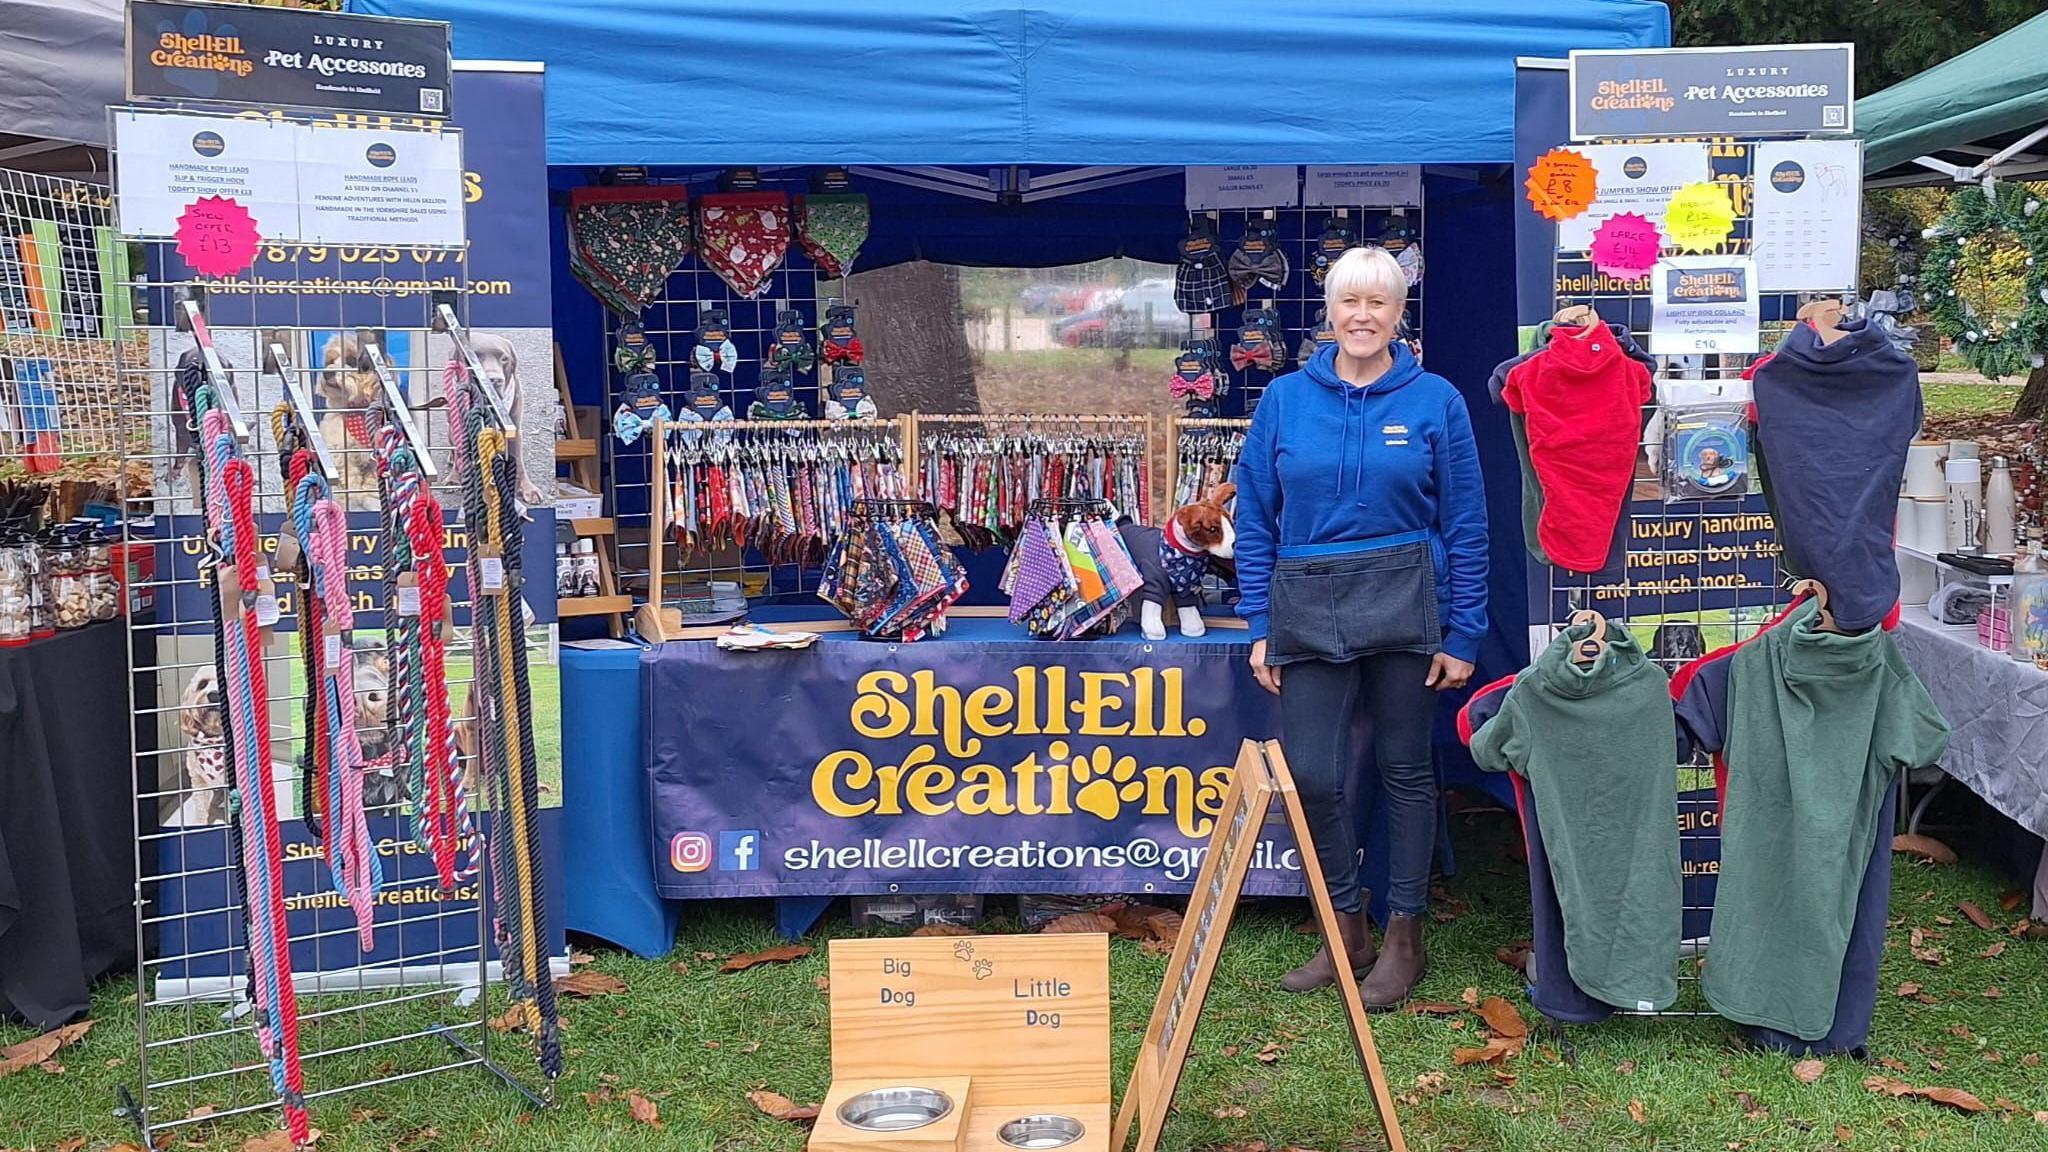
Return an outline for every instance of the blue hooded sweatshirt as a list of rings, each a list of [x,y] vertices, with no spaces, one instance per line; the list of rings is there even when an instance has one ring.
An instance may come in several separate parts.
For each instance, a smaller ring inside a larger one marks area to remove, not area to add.
[[[1465,400],[1447,380],[1423,370],[1405,345],[1395,342],[1390,369],[1364,389],[1345,383],[1335,371],[1336,345],[1323,347],[1302,369],[1274,379],[1260,400],[1234,475],[1238,490],[1234,521],[1240,616],[1247,620],[1253,640],[1268,635],[1269,587],[1277,557],[1371,551],[1427,538],[1432,548],[1444,652],[1471,663],[1487,624],[1488,533],[1482,475]]]

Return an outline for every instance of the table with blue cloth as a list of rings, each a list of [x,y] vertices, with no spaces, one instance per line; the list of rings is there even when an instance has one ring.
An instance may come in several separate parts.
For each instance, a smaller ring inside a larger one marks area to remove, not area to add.
[[[1165,894],[1187,891],[1211,822],[1241,741],[1278,735],[1278,703],[1250,675],[1248,634],[1232,620],[1214,620],[1206,637],[1146,641],[1132,624],[1110,638],[1040,641],[1001,617],[954,615],[942,636],[906,645],[833,630],[803,650],[725,651],[708,639],[645,647],[563,648],[565,880],[567,927],[652,957],[672,947],[681,899],[765,897],[775,899],[779,929],[799,936],[836,896],[971,893]],[[1302,886],[1284,825],[1263,874],[1256,863],[1247,893],[1298,894]],[[1358,774],[1367,883],[1384,876],[1384,836],[1370,834],[1376,773]],[[1477,782],[1448,728],[1458,700],[1446,698],[1441,751],[1454,783]],[[811,606],[803,614],[755,610],[754,621],[826,626]],[[1366,761],[1371,743],[1362,729],[1353,743]]]

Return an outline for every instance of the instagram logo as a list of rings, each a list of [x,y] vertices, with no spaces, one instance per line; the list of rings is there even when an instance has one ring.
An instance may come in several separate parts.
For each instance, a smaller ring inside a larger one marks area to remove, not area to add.
[[[670,854],[672,867],[678,872],[691,873],[702,872],[711,865],[711,846],[708,837],[701,833],[683,832],[675,835],[671,842]]]

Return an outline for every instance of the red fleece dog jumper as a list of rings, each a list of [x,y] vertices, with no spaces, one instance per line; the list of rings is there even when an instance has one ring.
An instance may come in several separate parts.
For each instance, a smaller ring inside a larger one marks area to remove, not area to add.
[[[1630,494],[1641,433],[1641,409],[1653,393],[1650,372],[1631,358],[1603,327],[1581,338],[1582,329],[1554,328],[1547,348],[1510,371],[1502,395],[1511,411],[1524,415],[1530,460],[1545,502],[1538,523],[1538,541],[1554,565],[1577,572],[1598,572],[1607,560],[1616,522]]]

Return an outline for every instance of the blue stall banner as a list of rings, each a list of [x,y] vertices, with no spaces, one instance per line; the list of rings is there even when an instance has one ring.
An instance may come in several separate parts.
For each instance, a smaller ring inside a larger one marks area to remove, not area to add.
[[[549,248],[533,239],[547,231],[543,72],[480,70],[458,65],[454,78],[461,109],[447,124],[463,130],[467,251],[368,245],[264,244],[250,270],[229,277],[207,280],[209,318],[218,326],[425,327],[434,292],[469,287],[467,322],[477,328],[549,328],[552,324]],[[338,127],[432,130],[437,121],[402,116],[341,113],[314,122]],[[170,245],[151,245],[148,254],[161,284],[200,280]],[[152,293],[151,315],[172,316],[168,289]]]
[[[1842,43],[1662,49],[1584,50],[1570,53],[1570,135],[1577,142],[1603,138],[1847,135],[1853,131],[1854,47]]]
[[[169,574],[169,607],[159,606],[159,620],[170,633],[200,634],[212,631],[212,582],[203,568],[205,524],[197,515],[176,515],[157,519],[170,536],[157,546],[157,572]],[[380,513],[354,510],[348,514],[347,581],[357,629],[382,629],[385,598]],[[528,510],[532,519],[523,526],[521,568],[529,593],[525,598],[539,626],[556,621],[553,509],[539,506]],[[469,537],[454,511],[444,508],[443,558],[450,572],[450,596],[456,603],[456,626],[469,627],[467,557]],[[281,618],[274,632],[296,631],[296,586],[282,581],[277,587]],[[256,517],[264,556],[274,556],[285,517],[272,513]]]
[[[1187,892],[1192,886],[1243,739],[1277,736],[1278,706],[1251,678],[1242,644],[1100,642],[1067,644],[928,642],[908,644],[830,640],[798,652],[725,653],[708,643],[672,643],[643,656],[655,885],[664,898],[980,892],[1093,893]],[[1261,895],[1298,895],[1304,890],[1292,837],[1276,808],[1254,858],[1245,890]]]
[[[1781,551],[1765,497],[1753,494],[1745,498],[1665,504],[1660,500],[1635,500],[1628,507],[1626,575],[1607,580],[1575,575],[1527,560],[1532,623],[1561,623],[1578,607],[1595,608],[1610,617],[1653,628],[1665,621],[1731,625],[1737,621],[1762,623],[1780,600],[1778,563]],[[1656,655],[1684,655],[1657,650]],[[1645,635],[1646,648],[1656,642]]]
[[[281,821],[285,898],[294,972],[335,972],[370,965],[386,968],[447,966],[450,983],[469,979],[460,966],[476,964],[479,937],[474,905],[482,886],[476,878],[458,884],[451,898],[442,896],[433,860],[411,840],[409,820],[387,814],[369,818],[385,879],[374,911],[373,949],[360,951],[353,911],[333,886],[323,847],[298,819]],[[153,955],[171,958],[152,966],[152,973],[170,980],[240,975],[246,971],[246,937],[241,918],[240,870],[228,868],[229,838],[225,826],[172,830],[156,845],[159,875],[176,877],[156,883],[152,910],[158,936]],[[545,875],[561,876],[559,809],[542,808],[538,822]],[[559,895],[545,909],[550,954],[562,955],[565,940]],[[490,813],[478,817],[487,836],[494,825]],[[496,959],[496,944],[486,939],[487,959]]]

